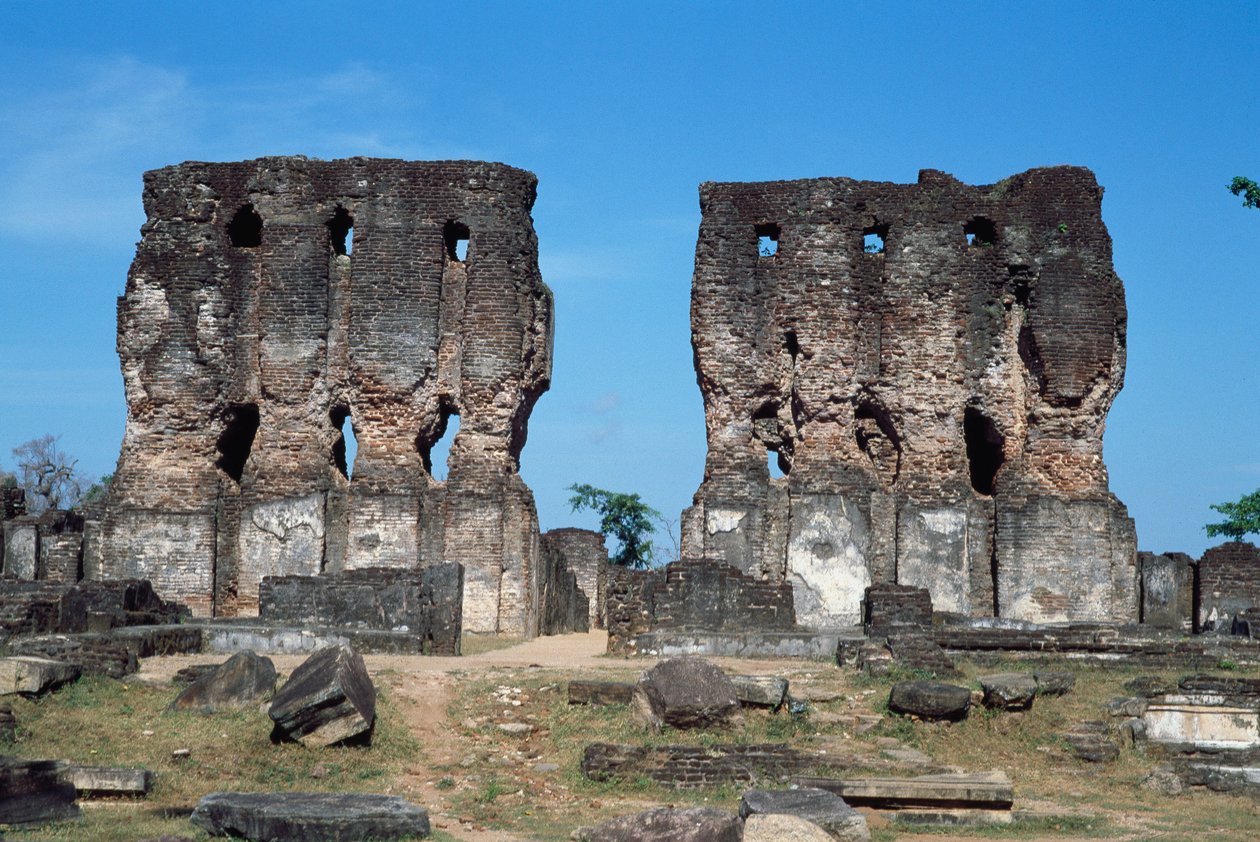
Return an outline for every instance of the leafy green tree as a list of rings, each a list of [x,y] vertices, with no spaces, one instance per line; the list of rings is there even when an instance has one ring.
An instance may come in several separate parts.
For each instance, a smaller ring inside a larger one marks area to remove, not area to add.
[[[1230,192],[1236,196],[1241,195],[1245,207],[1260,209],[1260,186],[1255,181],[1241,176],[1233,177],[1229,187]]]
[[[79,502],[82,505],[96,502],[107,495],[113,479],[113,473],[101,476],[98,481],[93,483],[83,494]]]
[[[1205,529],[1209,537],[1224,536],[1240,542],[1247,533],[1260,534],[1260,489],[1250,494],[1245,495],[1236,502],[1211,505],[1210,508],[1226,516],[1226,521],[1206,525]]]
[[[653,532],[653,521],[664,521],[659,512],[643,502],[638,494],[619,493],[597,488],[588,484],[575,484],[568,488],[573,494],[569,501],[574,512],[590,509],[601,516],[600,530],[605,536],[615,539],[620,545],[610,559],[612,563],[631,568],[646,568],[651,566],[654,558],[652,543],[648,536]]]

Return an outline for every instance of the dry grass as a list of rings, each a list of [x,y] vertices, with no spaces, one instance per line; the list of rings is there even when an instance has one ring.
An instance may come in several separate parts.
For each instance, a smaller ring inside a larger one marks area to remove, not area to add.
[[[874,731],[854,734],[848,715],[882,713],[891,683],[904,675],[874,679],[823,663],[759,663],[750,667],[784,674],[795,687],[838,692],[835,700],[814,703],[804,716],[749,710],[735,729],[650,734],[636,725],[625,706],[594,708],[567,705],[567,680],[581,676],[557,669],[472,668],[460,675],[450,700],[440,753],[421,744],[409,726],[415,715],[400,687],[415,676],[388,671],[377,674],[379,718],[372,748],[312,749],[270,742],[270,721],[259,710],[213,716],[162,712],[177,690],[88,678],[37,701],[19,700],[14,704],[21,737],[13,752],[28,757],[55,757],[90,763],[142,766],[159,772],[157,786],[148,800],[87,804],[83,822],[27,831],[7,831],[6,838],[22,840],[133,840],[168,832],[201,839],[185,818],[201,795],[218,790],[313,790],[394,792],[407,796],[463,823],[446,825],[458,837],[460,827],[483,829],[481,838],[508,831],[523,839],[564,840],[579,826],[656,805],[704,803],[734,810],[739,788],[675,791],[644,780],[614,783],[588,781],[578,771],[584,746],[596,741],[647,744],[787,741],[797,748],[839,750],[859,757],[880,758],[892,737],[929,755],[935,762],[969,770],[1004,769],[1015,782],[1018,807],[1041,815],[1006,827],[914,834],[892,827],[875,828],[876,840],[967,838],[1026,840],[1099,838],[1181,840],[1253,838],[1260,829],[1260,805],[1251,800],[1203,791],[1166,799],[1140,786],[1158,760],[1127,746],[1116,763],[1098,766],[1071,758],[1059,734],[1081,720],[1104,718],[1099,705],[1122,692],[1124,681],[1150,670],[1090,667],[1070,662],[1040,666],[1077,673],[1076,691],[1061,698],[1040,698],[1029,713],[995,713],[979,710],[957,725],[932,725],[887,715]],[[961,664],[963,684],[986,672],[1032,669],[1024,662],[995,665]],[[602,679],[633,680],[641,667],[631,660],[598,675]],[[519,721],[535,727],[529,735],[511,736],[497,725]],[[191,759],[179,763],[170,754],[177,748],[191,749]]]

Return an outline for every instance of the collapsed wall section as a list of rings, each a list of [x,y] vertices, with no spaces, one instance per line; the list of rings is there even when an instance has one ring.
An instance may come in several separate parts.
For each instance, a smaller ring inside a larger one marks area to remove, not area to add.
[[[537,268],[537,243],[530,215],[537,183],[533,174],[504,165],[469,161],[417,162],[357,158],[333,161],[283,157],[222,164],[188,163],[146,173],[144,197],[148,217],[118,310],[118,346],[128,405],[127,425],[110,501],[85,569],[87,576],[143,576],[202,615],[254,614],[262,578],[372,567],[418,568],[451,561],[465,566],[463,625],[467,631],[536,634],[540,541],[533,498],[517,472],[530,411],[550,383],[552,298]],[[458,417],[445,480],[435,480],[430,453]],[[347,438],[353,435],[358,455],[347,463]]]
[[[1110,493],[1101,454],[1105,416],[1124,379],[1126,313],[1123,288],[1112,267],[1111,242],[1100,215],[1101,189],[1086,168],[1059,167],[1026,171],[994,185],[972,187],[938,171],[923,170],[917,184],[875,183],[836,178],[764,183],[705,183],[700,190],[702,214],[692,294],[692,336],[697,375],[705,406],[708,449],[704,479],[683,522],[683,556],[718,558],[750,574],[793,583],[799,621],[820,626],[857,623],[864,588],[880,581],[927,587],[938,610],[1034,620],[1130,620],[1136,617],[1135,530],[1123,505]]]

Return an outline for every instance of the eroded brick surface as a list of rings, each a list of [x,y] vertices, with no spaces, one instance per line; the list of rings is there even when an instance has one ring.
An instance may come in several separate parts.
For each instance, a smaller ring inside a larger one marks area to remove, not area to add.
[[[837,178],[761,183],[708,183],[701,186],[702,217],[692,295],[692,333],[698,379],[705,403],[708,451],[704,480],[683,520],[683,556],[717,558],[754,575],[793,584],[799,622],[820,626],[857,623],[864,588],[877,581],[927,587],[937,610],[1042,621],[1135,619],[1135,533],[1124,506],[1110,493],[1101,451],[1105,417],[1124,377],[1126,313],[1123,288],[1112,267],[1111,241],[1100,216],[1101,189],[1086,168],[1058,167],[1027,171],[994,185],[968,186],[941,172],[924,170],[916,184],[861,182]],[[787,476],[771,478],[768,454]]]
[[[450,561],[466,567],[463,628],[481,632],[536,633],[540,569],[537,519],[531,493],[517,473],[531,406],[550,383],[552,298],[537,269],[537,244],[530,215],[537,183],[533,174],[496,163],[266,158],[235,163],[188,163],[146,173],[144,196],[148,217],[118,310],[118,345],[128,405],[127,426],[108,508],[83,564],[88,577],[150,577],[160,594],[186,602],[200,615],[254,614],[261,578],[369,567],[413,568]],[[460,418],[445,482],[433,478],[429,453],[456,414]],[[353,466],[346,466],[343,421],[351,423],[359,450]]]

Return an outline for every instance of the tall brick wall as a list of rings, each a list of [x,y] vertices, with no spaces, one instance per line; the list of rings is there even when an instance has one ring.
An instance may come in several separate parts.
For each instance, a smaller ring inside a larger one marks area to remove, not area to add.
[[[608,553],[603,535],[596,531],[574,528],[558,528],[546,532],[541,535],[544,548],[557,553],[564,558],[567,568],[575,575],[577,585],[589,599],[588,623],[590,628],[605,628],[604,607],[609,569]]]
[[[266,158],[229,164],[188,163],[146,173],[144,197],[148,217],[118,310],[118,346],[128,405],[126,430],[109,503],[84,565],[91,576],[148,576],[162,594],[186,601],[199,615],[253,614],[262,577],[380,566],[415,568],[451,561],[465,565],[463,628],[480,632],[537,633],[538,527],[532,496],[517,472],[532,405],[550,384],[552,298],[537,269],[537,244],[530,215],[537,184],[533,174],[497,163]],[[445,482],[433,478],[429,455],[453,415],[460,416]],[[346,466],[342,426],[348,418],[359,448],[353,466]]]
[[[1207,550],[1198,562],[1200,603],[1198,607],[1200,628],[1207,630],[1223,629],[1229,632],[1232,618],[1243,610],[1260,608],[1260,549],[1248,542],[1230,541]]]
[[[970,187],[941,172],[924,170],[916,184],[873,183],[837,178],[761,183],[706,183],[700,189],[702,216],[692,294],[692,334],[698,380],[705,403],[708,450],[705,477],[683,522],[683,554],[720,559],[752,574],[793,583],[799,621],[818,626],[858,623],[862,591],[874,581],[927,587],[938,610],[1043,621],[1136,619],[1135,532],[1125,508],[1109,491],[1101,444],[1106,415],[1124,377],[1126,313],[1123,288],[1113,269],[1110,238],[1100,216],[1101,189],[1086,168],[1058,167],[1028,171],[993,185]],[[787,475],[772,479],[768,457]]]

